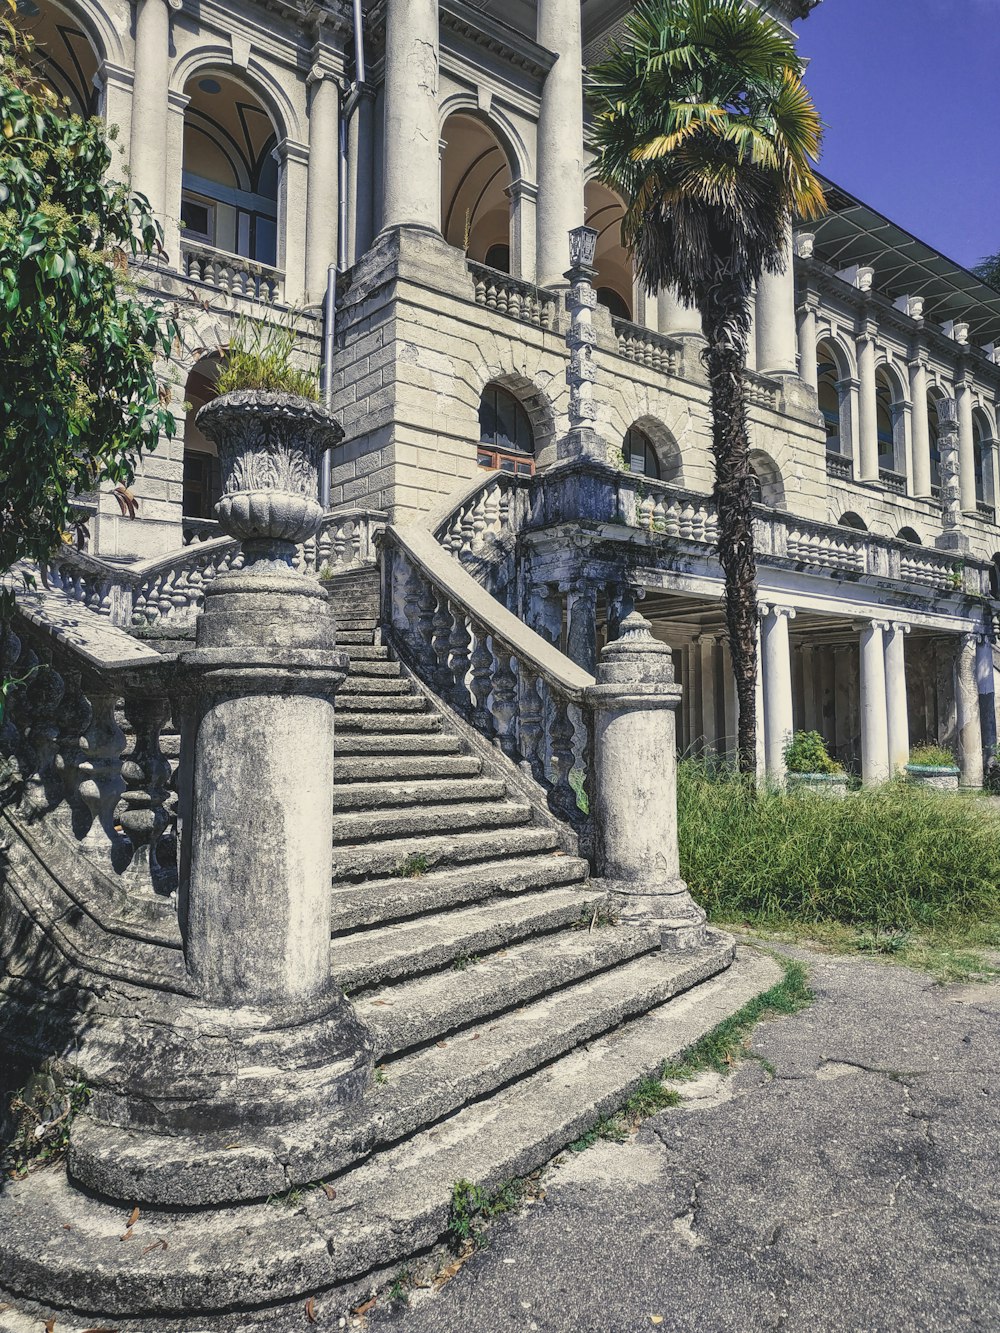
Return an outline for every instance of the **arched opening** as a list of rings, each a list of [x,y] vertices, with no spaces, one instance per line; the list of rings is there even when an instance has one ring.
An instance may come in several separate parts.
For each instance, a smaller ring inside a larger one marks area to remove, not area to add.
[[[856,513],[850,511],[841,515],[838,521],[838,526],[861,532],[867,532],[868,528],[863,519]]]
[[[530,418],[524,406],[508,388],[496,383],[489,383],[483,391],[479,409],[480,438],[477,459],[479,466],[529,477],[534,471],[535,440]]]
[[[190,99],[184,114],[184,130],[181,223],[184,244],[207,247],[274,268],[279,262],[278,206],[280,169],[274,151],[277,140],[276,126],[260,98],[229,71],[202,69],[188,81],[184,92]]]
[[[185,398],[188,404],[184,426],[182,514],[185,519],[214,520],[214,507],[221,495],[221,483],[216,445],[202,434],[195,421],[198,410],[217,395],[216,383],[221,364],[220,357],[212,356],[202,359],[194,366],[188,376],[185,388]]]
[[[625,468],[632,473],[656,480],[660,479],[660,468],[656,449],[647,434],[637,426],[632,426],[625,433],[622,449]]]
[[[96,83],[99,61],[90,38],[80,23],[66,10],[49,2],[39,3],[35,0],[23,0],[18,6],[18,13],[25,20],[24,27],[35,43],[33,62],[42,80],[66,102],[73,113],[86,117],[98,114],[100,97]]]
[[[595,281],[598,302],[608,308],[613,316],[629,320],[633,319],[633,271],[630,257],[621,240],[621,223],[625,211],[621,199],[604,185],[596,181],[589,181],[585,190],[585,224],[598,231],[594,262],[597,273]]]
[[[909,526],[904,526],[899,531],[897,535],[898,539],[914,545],[922,545],[922,541],[916,530]]]
[[[930,390],[927,395],[928,438],[929,442],[930,477],[933,494],[939,494],[941,487],[941,466],[940,433],[937,410],[937,404],[945,396],[940,391]]]
[[[988,419],[981,410],[976,410],[973,415],[974,467],[976,499],[978,504],[988,508],[994,503],[995,487],[993,472],[993,435]]]
[[[441,131],[444,144],[441,169],[442,197],[441,208],[442,232],[447,242],[464,252],[471,259],[507,273],[511,271],[510,210],[509,191],[513,178],[510,160],[499,140],[485,121],[469,113],[457,112],[447,118]]]
[[[785,506],[785,493],[783,479],[780,471],[773,459],[763,451],[753,449],[750,453],[750,470],[754,483],[754,501],[770,508],[782,510]]]
[[[845,382],[850,375],[843,364],[840,352],[831,342],[824,340],[817,345],[818,404],[823,420],[826,433],[826,452],[839,456],[851,456],[850,434],[850,411],[849,396]]]
[[[879,469],[884,481],[905,482],[902,397],[897,381],[882,367],[876,372],[876,412],[879,461]]]

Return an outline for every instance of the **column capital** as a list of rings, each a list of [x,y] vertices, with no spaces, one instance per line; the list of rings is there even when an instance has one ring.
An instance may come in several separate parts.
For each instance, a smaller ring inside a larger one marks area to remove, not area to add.
[[[899,632],[903,634],[907,634],[911,632],[912,626],[907,622],[892,620],[887,622],[886,627],[889,632]]]
[[[875,618],[862,618],[854,621],[854,627],[857,631],[862,632],[869,629],[875,630],[886,631],[892,627],[893,622],[887,619]]]
[[[524,179],[518,178],[505,188],[505,192],[512,202],[523,200],[530,202],[537,200],[539,189],[537,184]]]
[[[795,618],[796,614],[796,609],[788,606],[778,605],[768,602],[758,602],[758,613],[759,617],[764,618],[769,615],[773,615],[777,618],[782,616],[786,617],[790,620]]]
[[[859,317],[855,331],[855,338],[858,343],[871,343],[875,345],[879,330],[877,321],[871,316],[866,313]]]
[[[907,362],[908,368],[911,372],[921,370],[926,372],[928,368],[927,350],[922,346],[914,349],[913,354]]]
[[[168,94],[168,105],[170,110],[183,114],[190,102],[190,97],[182,92],[177,90],[170,90]]]
[[[989,641],[989,637],[984,631],[963,631],[959,636],[963,648],[975,647],[982,643]]]
[[[308,146],[286,138],[278,142],[272,151],[272,157],[280,164],[292,162],[304,164],[308,162],[309,156]]]

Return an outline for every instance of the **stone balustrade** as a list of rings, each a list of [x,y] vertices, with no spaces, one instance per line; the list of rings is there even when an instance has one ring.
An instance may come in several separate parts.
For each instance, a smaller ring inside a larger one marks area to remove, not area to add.
[[[612,321],[619,355],[637,364],[659,373],[672,376],[676,370],[679,345],[675,340],[627,320],[616,317]]]
[[[475,301],[477,305],[542,329],[550,330],[555,328],[557,321],[557,296],[553,292],[537,287],[530,283],[473,261],[468,261],[468,268],[474,284]]]
[[[231,297],[236,296],[272,304],[283,300],[284,275],[281,270],[254,260],[226,252],[206,244],[181,237],[181,269],[186,277],[222,292]]]
[[[386,605],[383,613],[397,646],[416,671],[483,734],[530,773],[545,792],[551,808],[586,835],[588,819],[578,795],[591,765],[592,716],[584,695],[595,679],[520,621],[478,583],[426,530],[390,527],[384,537]]]
[[[128,566],[112,565],[68,547],[57,555],[41,573],[47,586],[109,618],[113,624],[124,626],[179,625],[191,622],[202,604],[206,587],[220,574],[240,567],[242,556],[238,543],[227,537],[211,537],[207,535],[168,555]],[[375,563],[374,535],[384,526],[386,516],[379,511],[343,509],[324,515],[318,534],[297,547],[295,569],[323,577]]]

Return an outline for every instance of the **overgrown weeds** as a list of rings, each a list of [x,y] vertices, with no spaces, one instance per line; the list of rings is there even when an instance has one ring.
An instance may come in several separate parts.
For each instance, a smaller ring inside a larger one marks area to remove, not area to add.
[[[516,1207],[533,1191],[534,1181],[526,1178],[511,1178],[492,1194],[463,1178],[453,1184],[447,1227],[448,1236],[453,1250],[460,1251],[470,1246],[476,1249],[484,1248],[487,1243],[486,1228],[490,1221]]]
[[[242,313],[237,320],[219,372],[217,387],[220,394],[238,390],[255,390],[290,393],[314,401],[319,397],[318,377],[315,371],[300,368],[294,361],[298,334],[293,324],[294,314],[268,311],[264,318],[254,318]]]
[[[48,1060],[10,1100],[10,1112],[14,1126],[11,1140],[4,1148],[0,1164],[5,1174],[13,1178],[21,1178],[33,1171],[63,1161],[69,1146],[70,1133],[75,1116],[85,1107],[90,1096],[90,1090],[86,1084],[68,1077]]]

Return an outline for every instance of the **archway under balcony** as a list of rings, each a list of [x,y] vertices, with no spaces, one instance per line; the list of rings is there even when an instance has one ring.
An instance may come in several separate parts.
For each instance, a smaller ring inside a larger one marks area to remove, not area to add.
[[[852,369],[846,351],[835,337],[820,339],[817,348],[817,382],[818,404],[825,428],[827,453],[850,459],[853,455],[850,387]]]
[[[74,10],[53,3],[49,0],[32,0],[32,3],[18,6],[24,21],[24,29],[34,42],[33,62],[45,84],[64,100],[72,112],[85,117],[99,114],[100,102],[97,75],[103,60],[100,41],[92,31],[89,23]]]
[[[184,394],[186,406],[183,434],[183,470],[182,513],[186,540],[205,534],[214,518],[214,507],[221,493],[221,480],[216,446],[198,428],[195,418],[200,408],[217,396],[217,381],[223,357],[213,354],[197,360],[188,373]]]
[[[613,316],[630,320],[634,318],[633,268],[629,254],[622,242],[621,225],[625,210],[624,204],[617,194],[598,181],[590,180],[585,187],[585,223],[598,232],[594,262],[598,274],[594,281],[598,302],[608,308]]]
[[[279,121],[260,94],[242,74],[219,67],[202,67],[190,76],[183,89],[190,102],[185,109],[181,214],[182,240],[189,252],[195,249],[241,258],[272,269],[282,263],[279,210],[281,170],[275,150],[283,134]]]
[[[511,221],[511,190],[517,167],[516,158],[493,124],[484,117],[467,110],[458,110],[447,116],[442,127],[443,151],[441,165],[441,227],[445,240],[472,260],[502,272],[511,273],[516,266],[512,252]]]
[[[904,408],[906,390],[899,376],[891,366],[884,364],[878,367],[876,374],[876,411],[880,475],[888,483],[901,490],[905,488],[905,439]]]
[[[676,485],[682,485],[682,467],[680,451],[672,435],[658,418],[646,415],[634,421],[626,431],[622,441],[623,465],[626,471]]]
[[[785,484],[780,470],[774,459],[763,450],[755,449],[750,452],[750,469],[754,484],[754,497],[756,502],[773,509],[785,509]]]

